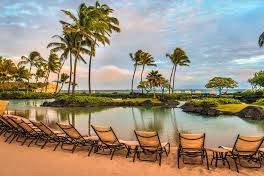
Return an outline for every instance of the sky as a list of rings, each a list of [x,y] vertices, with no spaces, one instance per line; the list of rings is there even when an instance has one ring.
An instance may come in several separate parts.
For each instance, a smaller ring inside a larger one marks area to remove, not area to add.
[[[128,53],[141,49],[152,54],[157,63],[157,67],[147,67],[144,76],[152,69],[159,69],[164,76],[168,78],[172,66],[169,60],[165,57],[166,53],[170,53],[177,47],[184,49],[191,61],[190,67],[179,67],[176,74],[176,88],[196,89],[203,88],[207,81],[216,76],[222,76],[231,77],[239,83],[239,88],[250,88],[250,84],[246,81],[257,71],[263,69],[264,59],[264,48],[259,48],[257,43],[259,35],[264,31],[264,21],[263,14],[264,0],[140,0],[102,0],[101,3],[105,3],[115,10],[113,15],[119,19],[121,32],[112,34],[110,46],[100,46],[95,57],[92,62],[92,89],[130,89],[133,66]],[[44,57],[48,57],[49,51],[46,47],[48,43],[54,41],[51,37],[56,34],[61,34],[62,30],[59,20],[70,20],[62,14],[60,10],[69,10],[75,13],[80,3],[94,4],[95,1],[68,0],[0,0],[0,55],[18,60],[23,55],[28,55],[30,51],[38,50]],[[88,85],[88,65],[78,63],[77,77],[78,89],[87,89]],[[69,67],[67,62],[62,72],[68,72]],[[140,79],[140,66],[136,78],[137,83]],[[55,74],[50,78],[55,80]]]

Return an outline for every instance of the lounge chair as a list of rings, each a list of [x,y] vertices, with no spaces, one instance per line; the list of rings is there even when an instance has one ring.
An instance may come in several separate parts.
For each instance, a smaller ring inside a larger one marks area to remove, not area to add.
[[[36,140],[35,144],[37,144],[38,139],[40,139],[41,138],[43,133],[37,128],[35,126],[34,128],[32,124],[27,122],[22,119],[12,119],[16,124],[17,122],[17,126],[18,124],[22,130],[22,132],[18,134],[17,139],[18,141],[20,137],[23,137],[24,139],[22,143],[20,144],[23,145],[24,145],[27,140],[31,139],[31,141],[28,145],[28,148],[32,143],[32,142]]]
[[[95,150],[97,154],[98,152],[98,150],[104,150],[102,151],[109,150],[109,153],[106,153],[112,156],[110,158],[112,161],[113,156],[116,151],[126,149],[127,151],[126,158],[130,156],[129,155],[131,152],[131,150],[136,150],[138,143],[137,141],[129,141],[119,140],[111,127],[100,127],[91,125],[91,126],[95,132],[99,139],[100,143]],[[133,162],[135,159],[135,155],[134,153]]]
[[[260,147],[263,142],[264,138],[264,136],[260,136],[244,135],[238,135],[234,145],[233,148],[232,148],[221,146],[219,147],[229,150],[230,154],[228,155],[234,160],[237,172],[239,172],[237,161],[238,160],[240,166],[244,167],[255,168],[260,168],[261,166],[261,158],[259,152]],[[247,166],[242,164],[241,161],[242,159],[248,163],[254,162],[252,163],[259,164],[256,166],[252,166],[254,167],[247,165]]]
[[[139,160],[150,161],[157,161],[159,157],[159,165],[161,165],[162,154],[165,152],[168,157],[170,150],[170,143],[166,142],[167,143],[161,143],[160,140],[159,136],[157,132],[136,131],[134,131],[140,146],[140,149],[137,150],[137,156]],[[141,153],[145,154],[146,155],[155,155],[155,159],[154,160],[146,159],[141,159]]]
[[[60,131],[56,131],[52,129],[47,126],[42,122],[31,121],[31,123],[37,127],[38,127],[38,129],[42,131],[43,134],[40,139],[45,141],[41,147],[42,150],[48,142],[53,143],[57,143],[53,151],[55,151],[59,145],[60,144],[62,144],[66,139],[66,134]],[[38,141],[37,139],[36,143],[36,145]]]
[[[69,124],[61,124],[57,123],[57,124],[61,129],[67,136],[66,140],[62,141],[62,145],[61,147],[63,150],[63,146],[64,144],[68,144],[73,145],[73,148],[69,150],[73,153],[77,147],[82,146],[90,146],[90,149],[88,153],[89,156],[94,146],[97,145],[98,138],[95,136],[83,136],[77,131],[73,125]]]
[[[5,116],[4,118],[1,114],[0,117],[0,136],[3,134],[5,137],[7,133],[11,133],[12,131],[12,125],[11,127],[7,121],[6,122]]]
[[[205,135],[204,133],[198,134],[187,134],[179,133],[179,143],[177,160],[178,164],[178,168],[180,168],[180,159],[182,156],[182,160],[184,164],[193,164],[191,163],[186,163],[184,160],[184,156],[196,158],[197,157],[201,157],[201,164],[203,164],[203,160],[206,159],[207,168],[209,171],[209,166],[207,153],[205,147],[204,148],[205,139]]]

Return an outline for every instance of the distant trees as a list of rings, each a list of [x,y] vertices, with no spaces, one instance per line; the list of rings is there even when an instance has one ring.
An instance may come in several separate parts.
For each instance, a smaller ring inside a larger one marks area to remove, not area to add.
[[[233,88],[238,87],[237,82],[232,79],[233,78],[225,77],[215,77],[210,80],[209,81],[205,86],[207,88],[213,88],[218,89],[219,95],[222,95],[222,92],[225,88],[226,90],[225,92],[226,94],[229,88]]]
[[[255,73],[253,77],[249,79],[248,80],[248,81],[251,85],[253,90],[257,90],[264,87],[264,71],[262,70],[260,71]]]
[[[154,95],[154,98],[156,98],[156,90],[157,88],[161,88],[162,93],[164,93],[165,89],[169,88],[169,81],[162,76],[158,70],[151,70],[146,77],[146,80],[141,81],[138,86],[138,88],[140,88],[144,90],[148,93],[152,91],[153,91]]]

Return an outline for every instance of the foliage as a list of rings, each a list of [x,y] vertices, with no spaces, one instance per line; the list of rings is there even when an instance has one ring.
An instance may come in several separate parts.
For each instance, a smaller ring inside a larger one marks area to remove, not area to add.
[[[5,91],[7,92],[2,92],[0,93],[0,97],[3,99],[48,99],[53,98],[53,94],[47,93],[37,92],[33,92],[27,91],[29,92],[23,91]]]
[[[219,105],[230,104],[240,104],[241,102],[239,100],[230,98],[204,98],[202,99],[193,99],[187,102],[187,103],[192,104],[196,106],[204,106],[206,105],[215,107]]]
[[[222,92],[225,87],[226,91],[226,93],[225,91],[226,94],[229,88],[233,88],[238,87],[237,82],[232,79],[233,78],[223,77],[215,77],[210,80],[209,81],[205,86],[207,88],[214,88],[218,89],[219,93],[219,95],[222,95]]]
[[[264,43],[264,32],[260,35],[258,43],[260,47],[263,47]]]
[[[261,106],[264,106],[264,98],[260,99],[259,99],[254,103],[253,104]]]
[[[172,88],[172,94],[174,91],[175,81],[175,77],[177,66],[189,66],[190,62],[190,61],[187,55],[183,49],[179,48],[175,48],[172,54],[167,53],[166,56],[167,57],[168,57],[173,65],[171,72],[170,79],[169,78],[170,88]],[[169,92],[170,94],[170,90],[169,88]]]
[[[226,104],[217,106],[217,107],[216,109],[221,111],[224,112],[228,112],[235,113],[239,112],[243,109],[249,105],[242,103],[238,104]]]
[[[253,77],[253,78],[248,79],[248,82],[252,85],[252,89],[255,90],[257,90],[263,87],[264,87],[264,71],[261,70],[261,71],[255,73]]]
[[[55,98],[57,99],[55,100],[59,101],[66,102],[70,104],[99,104],[101,105],[105,103],[110,103],[114,101],[110,98],[104,97],[85,96],[81,95],[73,96],[66,95],[62,95]]]

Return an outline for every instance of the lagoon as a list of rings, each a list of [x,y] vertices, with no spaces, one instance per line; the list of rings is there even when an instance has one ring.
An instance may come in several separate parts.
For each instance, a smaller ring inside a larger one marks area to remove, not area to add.
[[[237,135],[238,134],[264,134],[264,120],[258,121],[242,119],[236,116],[229,116],[225,115],[216,117],[210,117],[184,112],[179,108],[149,107],[111,107],[75,108],[63,108],[43,107],[39,106],[45,101],[53,101],[51,100],[10,100],[8,108],[8,113],[11,114],[20,115],[32,120],[42,121],[52,128],[58,129],[55,122],[66,123],[71,123],[83,134],[94,134],[93,130],[89,128],[90,124],[105,126],[111,125],[119,138],[126,140],[135,140],[133,129],[142,130],[156,130],[158,131],[162,141],[169,140],[174,147],[177,143],[177,136],[178,132],[206,132],[206,147],[216,147],[220,145],[232,146]]]

